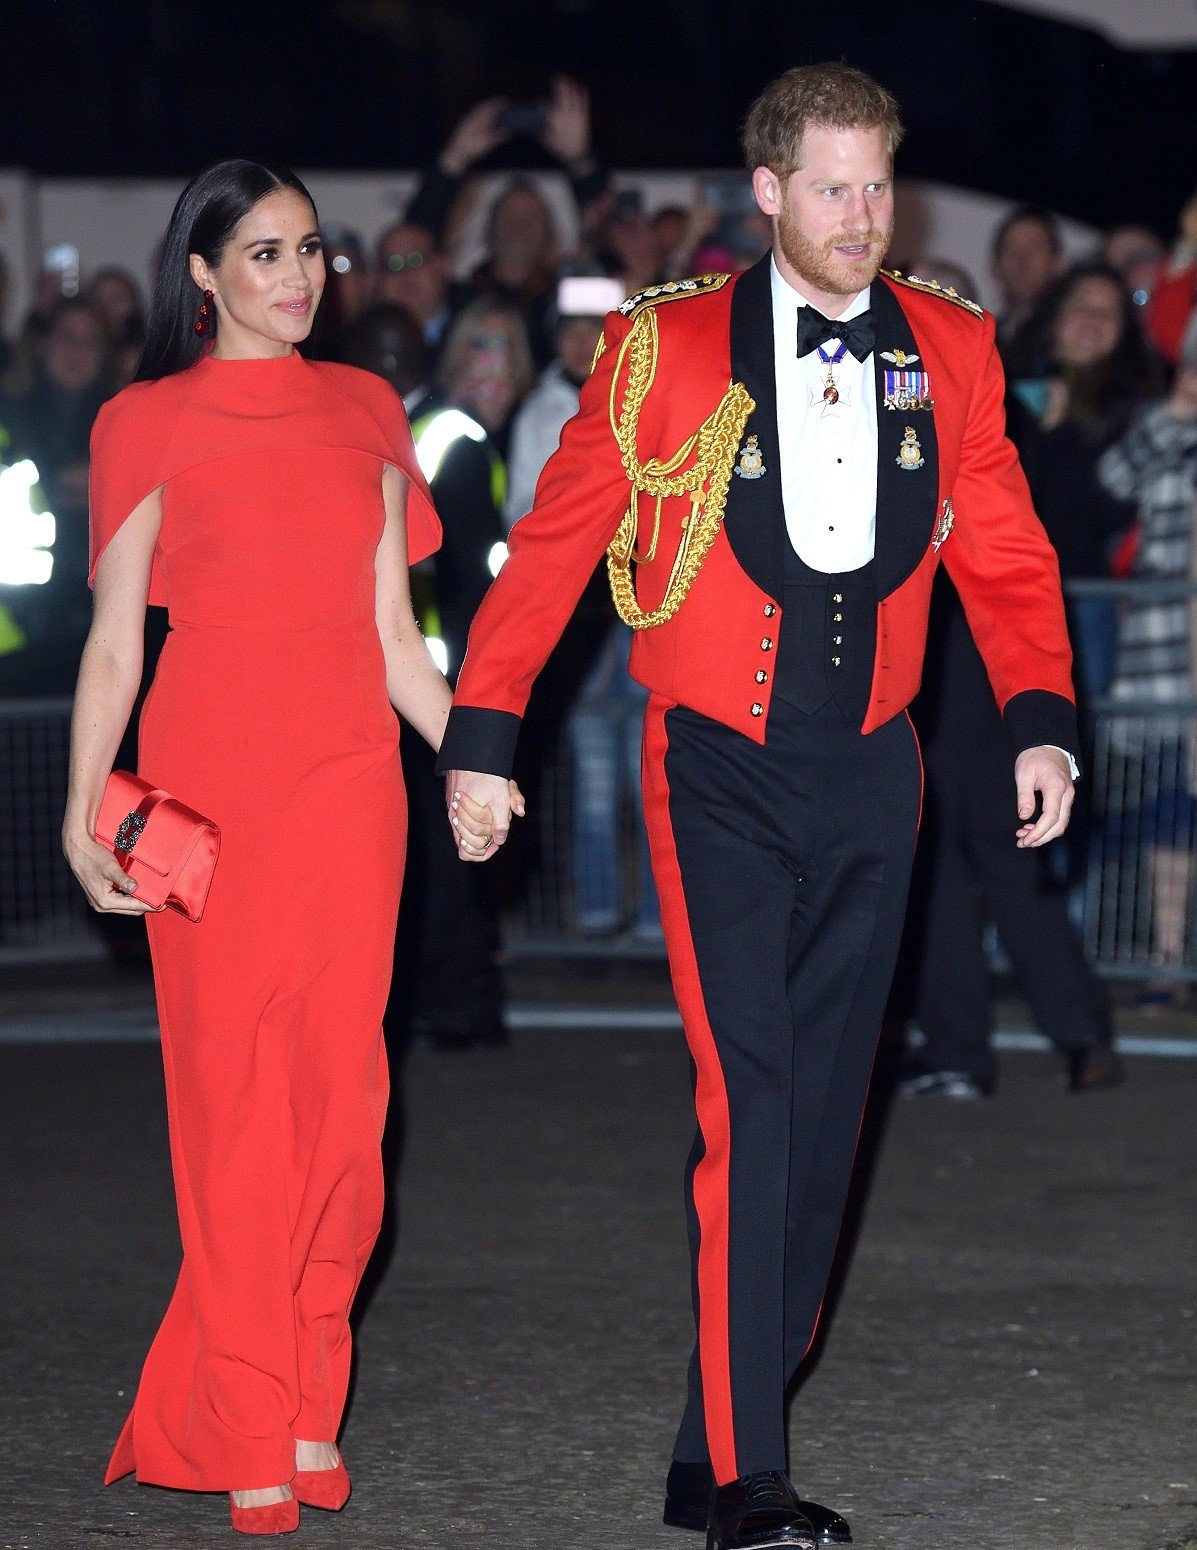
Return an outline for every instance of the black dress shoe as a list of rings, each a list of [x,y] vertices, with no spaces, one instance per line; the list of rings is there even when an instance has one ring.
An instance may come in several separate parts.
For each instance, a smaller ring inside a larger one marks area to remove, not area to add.
[[[709,1464],[674,1461],[669,1467],[663,1520],[666,1525],[697,1531],[706,1531],[709,1522],[711,1497],[714,1487],[714,1476]],[[810,1523],[818,1546],[849,1545],[853,1542],[849,1524],[839,1513],[818,1503],[798,1499],[798,1509]]]
[[[707,1550],[815,1550],[815,1534],[809,1521],[799,1509],[797,1497],[786,1475],[781,1470],[749,1474],[715,1489],[712,1495],[707,1536]]]

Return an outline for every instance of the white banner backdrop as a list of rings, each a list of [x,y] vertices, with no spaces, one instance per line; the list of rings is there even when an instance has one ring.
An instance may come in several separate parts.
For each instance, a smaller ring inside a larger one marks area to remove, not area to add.
[[[30,284],[40,256],[37,244],[36,185],[27,173],[17,170],[0,170],[0,250],[8,270],[10,286],[7,302],[7,315],[0,324],[11,336],[28,308],[31,293]]]
[[[1101,33],[1117,46],[1145,50],[1184,50],[1197,48],[1197,0],[995,0],[1016,9],[1038,13],[1063,22],[1085,26]]]

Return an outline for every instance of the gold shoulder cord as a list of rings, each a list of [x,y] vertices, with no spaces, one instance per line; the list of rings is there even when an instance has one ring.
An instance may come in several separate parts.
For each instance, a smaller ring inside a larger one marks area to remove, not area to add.
[[[611,425],[632,490],[628,509],[607,552],[608,575],[619,618],[635,630],[659,626],[673,617],[685,599],[716,538],[723,519],[734,460],[748,418],[756,406],[742,383],[732,382],[716,410],[670,459],[641,462],[636,448],[640,413],[656,375],[659,348],[658,325],[653,306],[641,310],[621,347],[612,380],[609,402]],[[662,499],[690,495],[691,503],[663,599],[650,613],[640,609],[636,596],[631,563],[650,563],[655,557],[660,536]],[[641,556],[634,551],[638,520],[638,496],[643,493],[656,499],[653,535],[647,552]],[[627,366],[627,384],[621,405],[617,400],[625,361]],[[694,463],[682,473],[676,471],[694,453]]]

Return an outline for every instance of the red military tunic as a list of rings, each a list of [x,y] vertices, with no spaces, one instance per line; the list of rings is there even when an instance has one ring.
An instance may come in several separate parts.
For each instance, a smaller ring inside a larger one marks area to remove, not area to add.
[[[874,282],[874,310],[904,320],[933,388],[934,408],[918,416],[879,413],[877,548],[879,595],[872,692],[862,730],[869,733],[905,709],[919,689],[933,575],[942,558],[958,590],[1016,747],[1051,744],[1076,750],[1071,663],[1056,557],[1033,508],[1025,478],[1004,428],[1004,384],[992,316],[928,289],[886,276]],[[509,773],[518,727],[533,683],[627,509],[630,484],[611,421],[627,380],[613,381],[635,315],[648,305],[656,314],[659,354],[656,373],[640,414],[636,447],[640,463],[670,460],[720,404],[732,381],[732,301],[753,272],[691,290],[655,288],[661,294],[608,317],[596,367],[537,487],[534,510],[513,528],[508,560],[476,616],[439,767]],[[780,578],[761,565],[751,574],[722,527],[684,602],[668,622],[636,632],[629,671],[647,689],[764,741],[772,692],[769,655],[783,627]],[[636,595],[641,608],[651,611],[664,596],[691,500],[685,495],[663,500],[656,554],[636,571]],[[934,482],[896,469],[896,452],[913,417],[925,448],[932,424],[938,463]],[[657,502],[641,494],[637,553],[649,548]]]

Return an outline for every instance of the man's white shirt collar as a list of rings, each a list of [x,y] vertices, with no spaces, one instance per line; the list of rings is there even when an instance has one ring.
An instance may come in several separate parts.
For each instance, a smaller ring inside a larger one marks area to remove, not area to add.
[[[796,333],[798,309],[812,304],[789,284],[779,270],[775,257],[770,258],[770,269],[775,336],[780,354],[782,346],[792,354],[796,349]],[[851,320],[869,308],[870,287],[866,287],[851,302],[841,315],[843,321]]]

